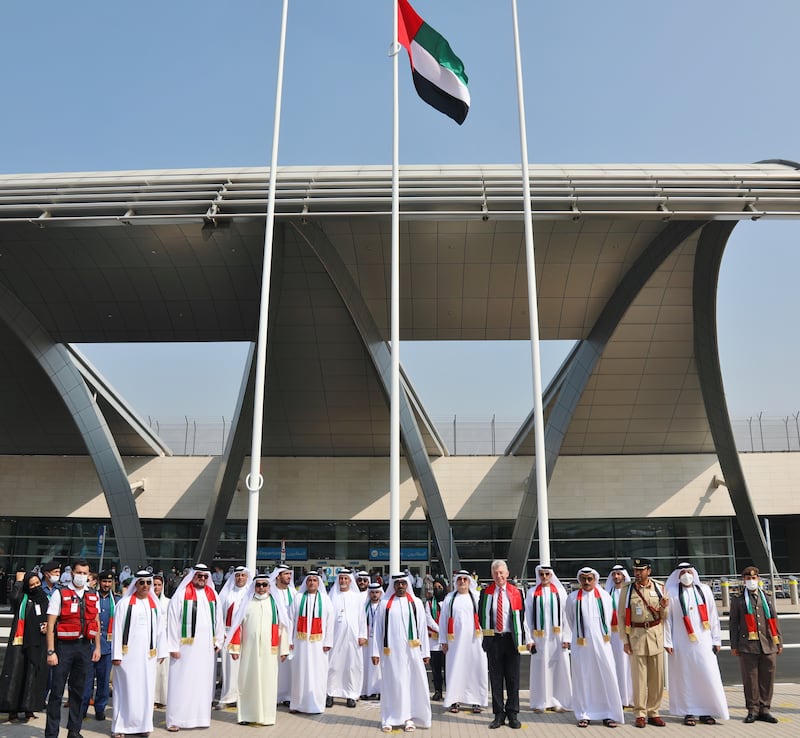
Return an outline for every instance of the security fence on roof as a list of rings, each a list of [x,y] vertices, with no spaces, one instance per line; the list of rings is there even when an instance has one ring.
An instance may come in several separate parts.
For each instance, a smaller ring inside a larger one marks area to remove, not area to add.
[[[480,419],[468,417],[453,416],[432,419],[450,454],[456,456],[485,455],[503,455],[505,451],[523,421],[492,418]],[[182,418],[149,419],[150,427],[176,455],[197,456],[222,455],[231,430],[231,418],[186,417]],[[738,451],[742,453],[759,452],[800,452],[800,410],[783,416],[767,416],[761,413],[744,418],[734,418],[731,422]]]

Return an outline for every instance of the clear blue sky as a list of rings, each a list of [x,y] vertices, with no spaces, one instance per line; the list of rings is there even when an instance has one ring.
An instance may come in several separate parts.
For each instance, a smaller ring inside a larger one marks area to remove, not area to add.
[[[28,0],[4,4],[0,36],[0,61],[4,70],[0,142],[0,170],[7,173],[267,165],[270,154],[280,0],[237,0],[228,4],[203,0],[139,0],[135,2]],[[530,161],[543,163],[664,162],[740,163],[769,158],[800,160],[800,105],[798,95],[800,4],[795,0],[677,0],[669,4],[631,0],[520,1]],[[391,0],[291,0],[279,165],[390,163]],[[723,264],[719,298],[721,358],[732,415],[788,415],[800,409],[796,385],[800,222],[739,224],[731,238]],[[401,60],[401,160],[406,163],[502,163],[519,161],[510,0],[415,0],[416,11],[447,37],[468,68],[472,101],[469,117],[460,128],[416,99],[405,59]],[[84,351],[142,415],[163,418],[230,416],[238,388],[244,351],[241,346],[84,347]],[[530,353],[526,344],[447,344],[403,345],[402,359],[432,416],[520,418],[531,408]],[[544,346],[545,379],[558,364],[565,347]],[[476,394],[474,390],[505,371],[496,385]]]

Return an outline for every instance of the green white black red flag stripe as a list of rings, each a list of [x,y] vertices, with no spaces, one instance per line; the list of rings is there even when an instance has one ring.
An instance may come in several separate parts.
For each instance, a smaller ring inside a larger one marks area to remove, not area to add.
[[[423,100],[461,125],[468,114],[470,102],[468,87],[468,79],[462,62],[453,52],[447,40],[431,27],[416,13],[407,0],[398,0],[398,42],[408,51],[415,88]]]

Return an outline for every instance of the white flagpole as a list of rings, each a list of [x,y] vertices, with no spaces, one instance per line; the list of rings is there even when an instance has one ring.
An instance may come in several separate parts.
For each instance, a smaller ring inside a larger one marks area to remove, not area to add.
[[[540,564],[547,565],[551,564],[550,555],[549,518],[547,488],[540,356],[538,310],[534,253],[534,241],[530,187],[523,82],[518,23],[517,4],[516,0],[512,0],[512,8],[515,55],[523,187],[525,240],[526,252],[529,320],[530,324],[533,386],[535,458],[538,518],[539,550]]]
[[[278,65],[270,171],[261,288],[261,294],[256,356],[256,367],[250,471],[246,479],[246,485],[249,492],[246,552],[246,565],[252,573],[256,570],[260,489],[263,485],[263,477],[260,472],[263,423],[264,394],[270,285],[272,260],[277,166],[286,31],[288,10],[288,0],[283,0]]]
[[[393,0],[393,42],[392,46],[393,102],[392,179],[391,244],[391,327],[390,332],[391,350],[390,413],[390,575],[400,571],[400,421],[399,323],[399,300],[400,296],[399,283],[399,115],[398,66],[400,46],[398,40],[398,1]]]

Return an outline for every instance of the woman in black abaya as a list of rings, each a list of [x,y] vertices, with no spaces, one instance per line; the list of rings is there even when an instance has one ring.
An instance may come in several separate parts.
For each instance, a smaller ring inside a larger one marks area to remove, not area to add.
[[[22,580],[15,582],[11,595],[10,602],[14,618],[0,680],[0,712],[8,712],[10,722],[18,719],[24,722],[34,717],[35,710],[42,710],[47,680],[46,646],[45,633],[48,599],[41,587],[40,577],[35,573],[26,573]]]

